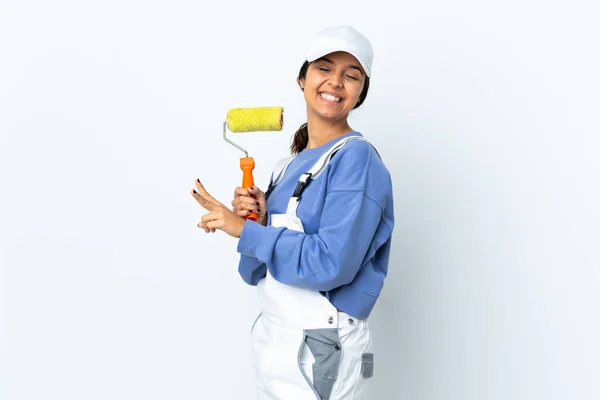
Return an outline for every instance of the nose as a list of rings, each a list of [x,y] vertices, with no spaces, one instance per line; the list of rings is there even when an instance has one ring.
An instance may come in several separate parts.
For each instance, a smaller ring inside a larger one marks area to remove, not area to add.
[[[332,74],[329,80],[330,85],[334,86],[335,87],[342,87],[342,81],[343,83],[342,77],[338,74]]]

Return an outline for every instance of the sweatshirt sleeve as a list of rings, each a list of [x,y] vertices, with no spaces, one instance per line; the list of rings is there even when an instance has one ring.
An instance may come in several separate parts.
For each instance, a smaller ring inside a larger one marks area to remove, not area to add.
[[[364,183],[368,178],[368,157],[357,163],[356,154],[349,156],[345,164],[341,153],[338,165],[332,168],[328,191],[323,208],[320,227],[314,235],[300,232],[283,227],[263,226],[252,221],[246,221],[238,245],[238,252],[248,257],[253,257],[265,265],[272,276],[281,283],[321,291],[328,291],[353,281],[367,254],[376,231],[381,222],[382,206],[364,192]]]
[[[266,265],[255,257],[252,257],[241,253],[238,267],[238,271],[244,282],[255,287],[261,279],[266,276]]]

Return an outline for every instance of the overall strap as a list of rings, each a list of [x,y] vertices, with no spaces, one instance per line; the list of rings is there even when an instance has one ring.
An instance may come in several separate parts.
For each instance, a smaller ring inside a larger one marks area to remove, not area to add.
[[[272,175],[271,181],[265,194],[265,199],[269,199],[268,198],[271,192],[284,175],[288,167],[295,158],[295,155],[293,155],[280,160],[275,166]]]
[[[339,141],[331,147],[328,151],[324,153],[308,172],[302,174],[299,179],[292,196],[289,201],[287,210],[287,214],[296,216],[296,212],[302,193],[311,180],[316,179],[324,170],[335,153],[347,143],[352,140],[360,140],[368,142],[363,136],[349,136]]]
[[[274,169],[273,176],[273,180],[272,182],[274,187],[277,183],[278,183],[285,173],[288,167],[295,158],[295,155],[288,157],[281,160],[277,163]]]

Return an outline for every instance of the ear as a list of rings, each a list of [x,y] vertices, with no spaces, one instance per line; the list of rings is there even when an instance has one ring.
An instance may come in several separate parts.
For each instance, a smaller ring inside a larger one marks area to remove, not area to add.
[[[304,77],[297,79],[297,82],[302,90],[304,90],[305,80],[305,78]]]

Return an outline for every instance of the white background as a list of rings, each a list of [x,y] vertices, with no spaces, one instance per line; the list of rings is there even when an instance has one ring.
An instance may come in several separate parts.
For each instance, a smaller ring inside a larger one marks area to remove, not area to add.
[[[195,226],[204,212],[188,193],[199,176],[213,195],[228,204],[241,179],[238,161],[243,154],[222,140],[221,124],[229,107],[280,105],[285,107],[285,131],[235,135],[234,139],[256,159],[255,180],[264,190],[274,162],[287,155],[293,131],[306,119],[303,99],[295,81],[308,37],[319,27],[349,23],[369,37],[376,51],[372,87],[365,104],[351,116],[351,124],[377,146],[394,178],[396,221],[389,277],[371,318],[377,349],[374,399],[447,400],[600,399],[600,263],[599,56],[598,6],[592,1],[509,0],[500,2],[427,0],[396,2],[373,1],[221,2],[107,0],[102,2],[3,0],[0,11],[0,400],[190,399],[252,399],[254,390],[249,357],[249,330],[258,310],[254,288],[245,285],[237,273],[236,240],[222,233],[207,235]]]

